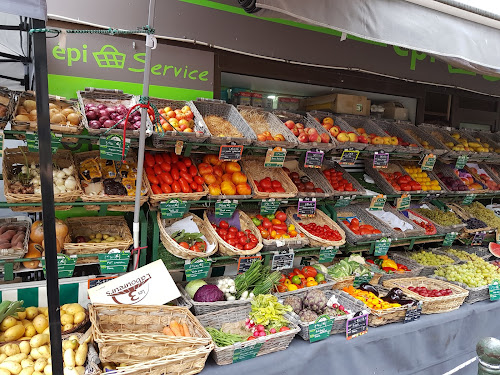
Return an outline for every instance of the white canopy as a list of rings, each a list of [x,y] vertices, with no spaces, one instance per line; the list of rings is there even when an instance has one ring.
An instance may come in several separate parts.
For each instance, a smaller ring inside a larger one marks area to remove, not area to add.
[[[47,11],[46,0],[0,0],[0,12],[16,15],[28,17],[37,19],[46,20],[47,15]]]

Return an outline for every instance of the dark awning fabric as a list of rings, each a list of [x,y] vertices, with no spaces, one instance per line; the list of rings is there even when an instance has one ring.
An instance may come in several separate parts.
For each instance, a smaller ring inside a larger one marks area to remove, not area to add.
[[[47,16],[47,9],[46,0],[0,0],[0,12],[10,14],[38,19],[42,20],[46,20]]]
[[[421,2],[430,4],[434,9],[412,3],[415,0],[307,0],[256,0],[253,14],[264,17],[283,18],[325,27],[370,40],[399,46],[427,53],[455,66],[482,74],[500,77],[500,21],[430,0]]]

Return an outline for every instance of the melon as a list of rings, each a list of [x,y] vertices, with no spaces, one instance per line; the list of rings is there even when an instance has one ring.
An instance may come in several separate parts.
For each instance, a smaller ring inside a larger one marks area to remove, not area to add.
[[[495,257],[500,258],[500,244],[498,244],[494,242],[490,242],[489,245],[489,250]]]

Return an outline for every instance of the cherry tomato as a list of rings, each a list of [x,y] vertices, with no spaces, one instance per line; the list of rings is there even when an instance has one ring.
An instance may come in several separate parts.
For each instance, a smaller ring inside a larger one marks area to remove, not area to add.
[[[229,227],[229,225],[227,221],[223,220],[221,222],[220,220],[219,227],[221,228],[228,229]]]
[[[157,185],[151,185],[151,188],[153,192],[153,194],[162,194],[163,192],[161,188]]]

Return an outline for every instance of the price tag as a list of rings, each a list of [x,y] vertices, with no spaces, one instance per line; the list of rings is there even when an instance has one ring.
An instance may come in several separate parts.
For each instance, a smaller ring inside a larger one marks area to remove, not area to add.
[[[220,146],[219,155],[219,160],[228,161],[237,161],[241,160],[241,158],[244,146],[242,145],[222,145]]]
[[[260,214],[264,216],[267,215],[271,215],[275,213],[279,207],[281,203],[280,201],[276,200],[272,198],[268,200],[262,200],[260,207]]]
[[[273,149],[268,149],[267,153],[266,154],[264,165],[266,167],[283,167],[283,164],[285,160],[287,154],[286,149],[284,149],[280,147],[276,147]]]
[[[176,141],[176,142],[174,151],[176,155],[181,155],[183,147],[184,142],[181,140],[180,140]]]
[[[469,157],[470,156],[465,155],[462,155],[458,156],[458,157],[454,168],[459,170],[464,168],[468,161]]]
[[[101,270],[101,273],[105,274],[116,273],[122,273],[126,272],[128,267],[130,256],[130,251],[124,251],[120,252],[115,252],[104,254],[98,254],[98,257]]]
[[[381,256],[386,255],[389,249],[391,244],[391,239],[389,238],[385,238],[385,237],[380,239],[375,242],[374,256]]]
[[[197,258],[190,260],[186,260],[184,267],[185,272],[187,281],[190,281],[199,279],[206,278],[210,269],[212,261],[210,259],[202,258]]]
[[[75,267],[77,259],[76,255],[69,256],[62,254],[57,254],[57,258],[58,278],[65,278],[72,277]],[[45,257],[41,261],[44,275],[46,274],[46,270]]]
[[[275,253],[273,256],[271,269],[274,271],[276,270],[280,270],[284,269],[293,268],[294,254],[293,250],[290,249],[289,252],[285,253]]]
[[[246,272],[250,267],[252,263],[258,260],[260,260],[263,258],[260,256],[247,256],[249,257],[240,256],[238,260],[238,274],[240,274]]]
[[[300,217],[313,217],[315,216],[316,206],[316,198],[300,198],[298,203],[297,212],[297,216]]]
[[[338,251],[338,247],[335,247],[331,246],[329,247],[321,247],[319,257],[319,263],[323,263],[332,262]]]
[[[436,161],[436,156],[432,154],[426,154],[422,159],[420,162],[422,172],[423,171],[432,171]]]
[[[312,151],[307,151],[306,154],[304,163],[304,167],[313,168],[321,168],[324,156],[324,152],[323,151],[315,150],[310,150]]]
[[[33,132],[26,132],[26,139],[28,150],[28,151],[33,152],[39,152],[39,143],[38,134]],[[51,147],[52,153],[56,153],[61,143],[62,134],[56,134],[51,132]],[[3,141],[3,136],[2,138],[2,143]]]
[[[104,137],[100,137],[99,142],[100,157],[103,159],[118,161],[122,160],[123,139],[123,135],[119,134],[112,134]],[[127,155],[130,144],[130,139],[125,138],[125,156]]]
[[[411,195],[409,194],[402,194],[402,196],[396,199],[396,206],[397,210],[402,211],[410,208],[411,200]]]
[[[360,286],[361,284],[365,283],[369,283],[373,277],[374,273],[372,272],[373,273],[369,273],[362,275],[356,275],[353,282],[353,286],[356,288]]]
[[[162,218],[166,219],[177,218],[182,218],[189,208],[188,202],[177,199],[171,199],[166,202],[160,202],[160,209]]]
[[[360,151],[355,150],[351,150],[345,149],[342,153],[339,163],[339,164],[348,165],[354,165],[359,155]]]
[[[422,310],[422,302],[418,301],[420,302],[415,302],[409,306],[408,307],[406,311],[405,318],[403,322],[404,323],[408,323],[420,319],[421,314]]]
[[[380,211],[384,208],[387,198],[385,195],[379,194],[379,195],[372,197],[370,203],[369,210],[374,211]]]
[[[452,246],[452,245],[456,238],[458,234],[457,232],[450,232],[452,233],[447,233],[445,236],[442,246]]]
[[[470,205],[475,199],[477,195],[475,194],[467,194],[464,198],[462,202],[463,205]]]
[[[389,159],[389,153],[381,152],[375,152],[374,155],[373,164],[373,168],[380,169],[386,168],[388,167]]]
[[[3,130],[0,130],[0,157],[3,157],[3,153],[4,139],[4,134]]]
[[[356,337],[366,334],[368,331],[368,314],[362,314],[364,315],[357,316],[347,320],[346,325],[346,339],[349,340]]]
[[[314,322],[309,324],[309,338],[311,343],[325,339],[330,336],[331,331],[333,326],[334,320],[327,315],[322,315]]]
[[[482,245],[482,243],[486,235],[486,232],[482,231],[484,232],[477,232],[475,233],[471,243],[472,246],[478,246]]]
[[[215,214],[216,218],[228,218],[232,217],[237,207],[238,202],[235,200],[233,201],[227,200],[223,201],[217,201],[215,204]]]
[[[334,207],[344,207],[348,206],[351,202],[351,198],[349,197],[341,197],[335,202]]]
[[[264,343],[258,343],[248,346],[243,346],[235,349],[233,353],[233,363],[235,363],[250,359],[255,358],[259,352],[263,344]]]
[[[496,279],[490,284],[488,285],[489,289],[490,301],[496,301],[500,299],[500,281],[497,279]]]

